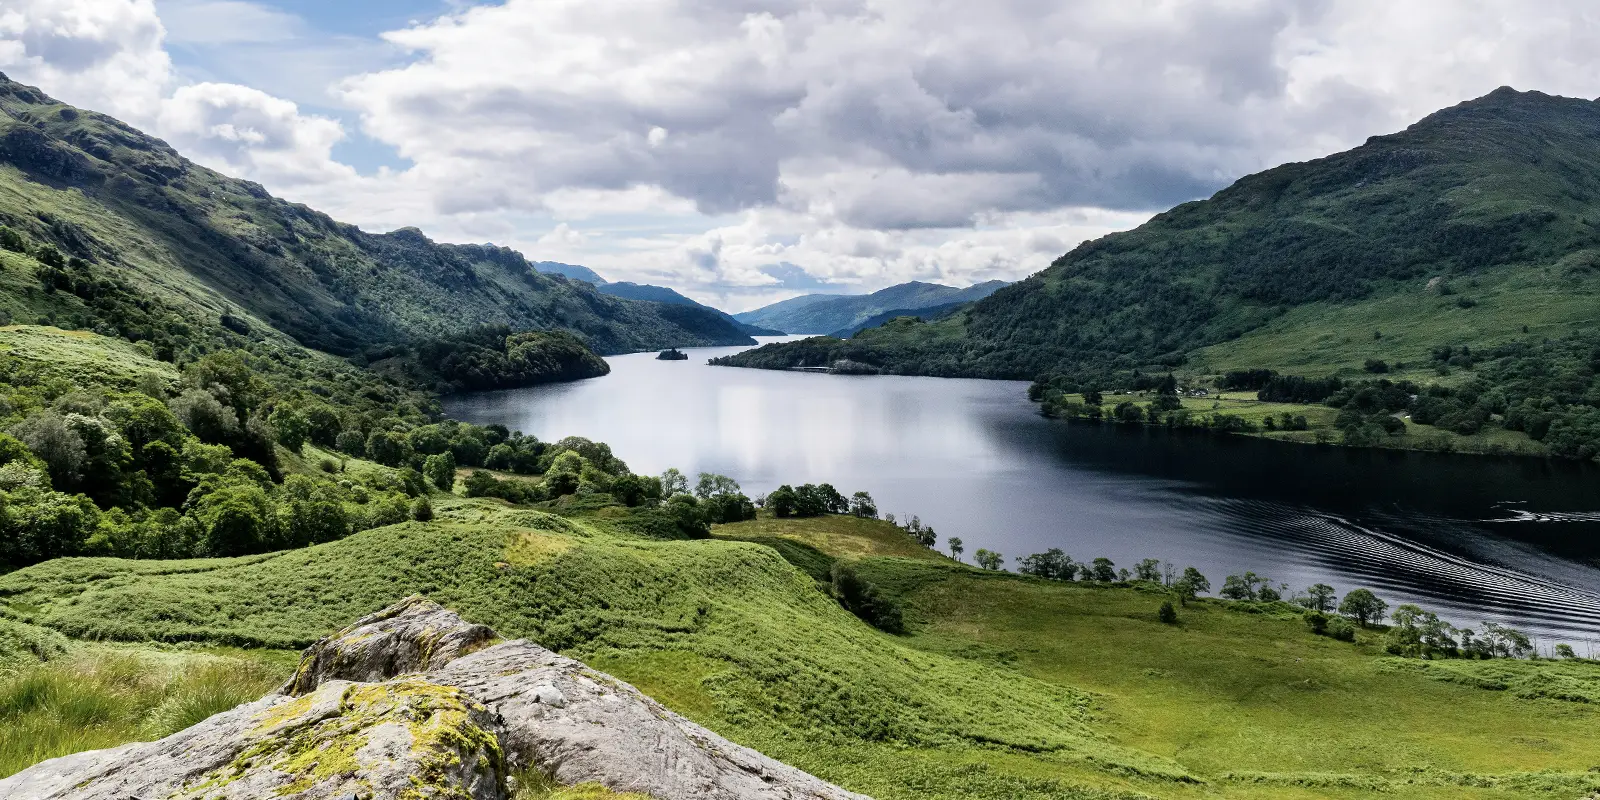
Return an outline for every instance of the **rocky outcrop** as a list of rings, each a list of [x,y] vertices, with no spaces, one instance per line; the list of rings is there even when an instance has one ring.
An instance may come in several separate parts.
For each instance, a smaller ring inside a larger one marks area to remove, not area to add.
[[[412,598],[360,621],[308,649],[294,678],[278,693],[216,716],[166,739],[53,759],[0,781],[0,797],[22,800],[197,800],[278,797],[324,800],[450,797],[477,800],[506,800],[508,774],[534,768],[564,784],[595,783],[664,800],[867,800],[721,737],[667,710],[627,684],[525,640],[494,643],[494,633],[428,601]]]
[[[305,651],[299,669],[279,693],[298,695],[315,689],[325,680],[333,679],[365,682],[380,681],[402,674],[428,671],[444,666],[456,658],[486,645],[496,637],[487,626],[466,623],[455,613],[419,597],[411,597],[389,608],[363,618],[350,626],[320,641]]]

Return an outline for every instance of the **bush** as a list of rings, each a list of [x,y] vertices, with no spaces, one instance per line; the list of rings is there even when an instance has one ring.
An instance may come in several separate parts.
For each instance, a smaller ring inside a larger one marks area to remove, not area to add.
[[[434,518],[434,514],[431,504],[426,496],[421,496],[416,499],[411,507],[411,519],[422,522],[430,521]]]
[[[1175,608],[1173,604],[1170,600],[1165,600],[1158,609],[1158,618],[1162,623],[1170,625],[1178,623],[1178,616]]]
[[[457,465],[453,453],[445,452],[441,454],[430,455],[425,459],[423,472],[428,481],[440,490],[448,493],[453,490],[456,479],[456,469]]]
[[[337,450],[359,458],[366,457],[366,435],[358,430],[346,430],[339,433],[336,438],[335,446]]]
[[[899,604],[882,592],[878,587],[862,578],[848,565],[836,562],[832,571],[832,586],[834,595],[845,608],[868,624],[887,633],[899,634],[904,632],[903,612]]]

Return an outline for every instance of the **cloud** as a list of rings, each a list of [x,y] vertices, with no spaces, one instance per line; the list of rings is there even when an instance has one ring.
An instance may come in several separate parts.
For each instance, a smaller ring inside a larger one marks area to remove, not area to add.
[[[836,288],[837,284],[815,277],[798,265],[786,262],[759,267],[759,272],[777,280],[777,288],[800,290],[818,290],[832,288]]]
[[[1085,238],[1137,224],[1157,210],[1210,193],[1249,171],[1340,150],[1503,84],[1589,98],[1600,93],[1600,18],[1577,0],[1350,2],[1033,0],[511,0],[491,5],[450,4],[449,13],[324,52],[309,69],[308,44],[335,42],[262,0],[10,0],[0,12],[0,66],[67,99],[153,126],[187,153],[369,228],[420,225],[438,240],[506,242],[536,257],[586,264],[622,279],[668,284],[734,304],[822,285],[865,291],[910,279],[959,283],[1026,276]],[[354,127],[411,166],[358,176],[333,160],[334,144]],[[158,7],[183,52],[211,59],[183,74],[208,80],[178,89],[164,51]],[[309,105],[344,115],[342,122],[302,111]],[[333,101],[317,100],[336,81]]]
[[[162,104],[157,128],[192,157],[236,174],[242,174],[283,187],[354,179],[355,171],[331,159],[331,148],[345,135],[340,125],[331,119],[302,115],[295,104],[252,88],[230,84],[203,83],[180,88]]]
[[[261,4],[239,0],[160,0],[159,11],[166,30],[166,41],[171,44],[190,45],[227,45],[283,42],[304,34],[305,25],[299,17]]]
[[[40,86],[65,101],[115,115],[135,124],[148,124],[171,83],[171,61],[162,46],[164,30],[152,0],[8,0],[0,9],[0,69],[16,80]]]

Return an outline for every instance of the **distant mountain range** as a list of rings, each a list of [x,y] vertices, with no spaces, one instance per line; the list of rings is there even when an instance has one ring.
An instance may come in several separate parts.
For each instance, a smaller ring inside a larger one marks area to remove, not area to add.
[[[961,288],[922,282],[909,282],[864,295],[840,295],[816,294],[797,297],[733,316],[736,321],[789,333],[850,336],[866,327],[871,327],[898,316],[913,315],[936,307],[959,306],[988,297],[1008,283],[996,280]]]
[[[607,283],[603,281],[596,286],[601,293],[622,299],[654,302],[677,306],[685,306],[709,311],[725,318],[744,333],[752,336],[783,335],[782,331],[770,329],[742,322],[724,312],[697,302],[667,287],[626,282]],[[588,271],[581,266],[573,269]]]

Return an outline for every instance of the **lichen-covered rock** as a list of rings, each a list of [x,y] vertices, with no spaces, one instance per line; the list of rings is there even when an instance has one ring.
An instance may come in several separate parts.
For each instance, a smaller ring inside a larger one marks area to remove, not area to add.
[[[271,796],[306,800],[431,800],[507,800],[507,772],[535,767],[565,784],[597,783],[618,791],[643,793],[659,800],[868,800],[725,739],[669,711],[629,685],[525,640],[492,644],[495,634],[421,598],[414,598],[366,618],[309,648],[295,677],[280,692],[216,716],[164,740],[53,759],[0,781],[0,797],[9,800],[241,800]]]
[[[0,782],[0,797],[19,800],[125,800],[132,798],[183,800],[246,800],[267,797],[319,800],[348,798],[451,798],[455,800],[502,800],[505,766],[488,711],[460,690],[411,676],[375,685],[332,680],[299,699],[276,694],[217,716],[163,740],[49,760]]]
[[[370,682],[386,680],[405,673],[423,672],[443,666],[458,657],[492,641],[496,635],[488,627],[465,622],[456,613],[420,597],[412,596],[395,605],[359,620],[350,626],[320,641],[307,650],[294,677],[280,689],[281,693],[298,695],[313,690],[324,681],[333,679]]]
[[[520,640],[496,645],[458,659],[427,677],[431,680],[460,688],[486,705],[499,719],[500,741],[509,764],[537,767],[564,784],[595,782],[617,791],[638,792],[666,800],[867,800],[743,746],[737,745],[674,713],[627,684],[532,643]]]

